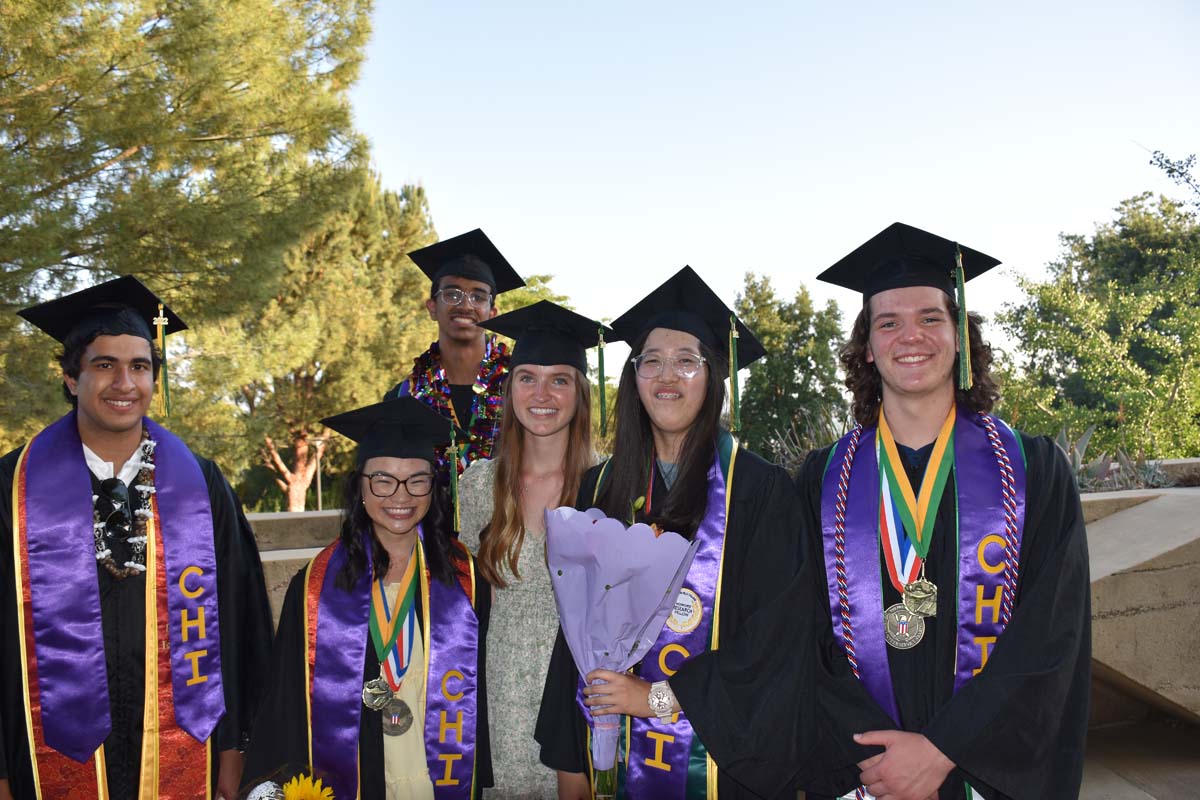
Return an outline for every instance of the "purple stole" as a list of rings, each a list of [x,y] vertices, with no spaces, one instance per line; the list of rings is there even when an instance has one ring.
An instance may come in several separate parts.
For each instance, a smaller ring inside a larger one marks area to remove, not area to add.
[[[998,419],[959,408],[954,430],[955,485],[957,490],[959,558],[957,586],[942,575],[941,591],[957,590],[957,635],[954,692],[984,668],[992,647],[1005,629],[1015,598],[1017,564],[1025,518],[1025,468],[1017,435]],[[880,482],[875,452],[875,426],[849,433],[835,445],[823,479],[821,505],[824,557],[834,633],[847,651],[858,676],[872,696],[899,726],[901,722],[892,684],[884,636],[879,526]],[[835,525],[840,484],[844,479],[843,463],[856,432],[859,440],[846,488],[843,572],[839,576]],[[852,625],[843,625],[846,610]]]
[[[36,760],[51,757],[35,741],[78,762],[87,762],[112,731],[94,538],[91,477],[83,454],[75,413],[72,411],[34,437],[22,455],[15,488],[15,530],[26,543],[15,553],[22,563],[30,623],[22,640],[27,641],[31,635],[35,657],[27,672],[28,701],[36,705],[30,749],[35,749],[35,774],[45,781],[54,781],[53,770],[36,770]],[[145,578],[157,585],[156,597],[165,598],[165,608],[148,604],[146,615],[165,616],[169,655],[153,690],[161,716],[147,728],[146,751],[170,760],[170,753],[160,750],[160,742],[175,751],[187,746],[178,739],[181,730],[197,743],[205,743],[225,712],[220,656],[216,567],[209,488],[192,452],[175,436],[150,420],[143,420],[151,438],[156,443],[154,517],[147,525],[147,535],[162,540],[162,558],[156,558],[157,569]]]
[[[338,589],[334,580],[348,558],[339,541],[330,545],[310,564],[306,608],[306,669],[309,673],[309,708],[310,758],[314,775],[323,779],[337,798],[359,796],[358,747],[362,709],[361,696],[370,612],[371,554],[370,532],[364,534],[368,565],[352,593]],[[469,800],[474,789],[478,694],[478,621],[471,598],[460,581],[448,586],[421,571],[423,638],[426,659],[424,737],[431,780],[437,800]],[[421,557],[424,562],[423,532],[419,527]]]

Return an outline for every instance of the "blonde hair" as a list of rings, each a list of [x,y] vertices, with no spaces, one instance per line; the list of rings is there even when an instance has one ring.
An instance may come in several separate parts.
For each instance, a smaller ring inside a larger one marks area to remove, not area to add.
[[[481,533],[477,564],[489,583],[498,588],[508,587],[507,572],[521,580],[517,564],[526,533],[520,503],[521,489],[520,484],[524,445],[524,431],[512,406],[511,387],[513,378],[511,373],[503,388],[504,404],[494,457],[496,463],[493,490],[493,516]],[[563,483],[558,505],[574,505],[583,475],[592,464],[591,402],[589,381],[585,375],[574,369],[576,376],[576,410],[568,428],[568,440],[563,462]]]

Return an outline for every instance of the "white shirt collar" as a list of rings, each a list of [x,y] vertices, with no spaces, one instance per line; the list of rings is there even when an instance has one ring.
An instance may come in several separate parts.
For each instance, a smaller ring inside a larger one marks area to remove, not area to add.
[[[91,472],[100,480],[104,480],[114,477],[114,466],[112,462],[105,461],[85,444],[81,444],[86,462]],[[139,472],[141,446],[138,447],[116,475],[125,484],[130,485]]]

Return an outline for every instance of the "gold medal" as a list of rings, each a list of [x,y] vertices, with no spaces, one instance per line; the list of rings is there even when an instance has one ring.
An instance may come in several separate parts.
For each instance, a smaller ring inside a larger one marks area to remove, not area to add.
[[[910,611],[903,603],[896,603],[885,610],[884,616],[885,628],[885,639],[888,645],[897,649],[906,650],[916,646],[922,640],[925,630],[925,625],[923,617]]]
[[[915,581],[905,585],[902,595],[903,605],[912,613],[924,617],[935,617],[937,612],[937,586],[925,578],[925,566],[922,562],[920,577]]]
[[[381,711],[392,698],[392,693],[385,679],[381,677],[367,681],[363,686],[362,697],[363,704],[372,711]]]

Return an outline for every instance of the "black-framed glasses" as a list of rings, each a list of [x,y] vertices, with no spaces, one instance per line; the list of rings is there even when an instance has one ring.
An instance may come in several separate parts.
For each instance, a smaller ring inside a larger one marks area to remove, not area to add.
[[[665,356],[655,353],[639,355],[629,360],[634,364],[638,377],[645,379],[654,379],[659,377],[663,374],[665,367],[669,364],[675,375],[682,379],[690,379],[695,377],[700,371],[707,359],[697,354],[686,353],[676,356]]]
[[[434,478],[432,474],[426,473],[419,473],[402,480],[386,472],[374,472],[365,475],[371,492],[374,496],[381,498],[392,497],[402,484],[411,497],[422,497],[430,494],[434,484]]]
[[[132,534],[133,521],[128,488],[121,479],[115,477],[100,481],[97,505],[100,520],[104,523],[107,535],[127,538]]]
[[[473,290],[468,292],[452,287],[440,289],[436,293],[447,305],[454,306],[462,304],[465,299],[469,300],[470,304],[476,307],[489,307],[493,296],[487,292]]]

